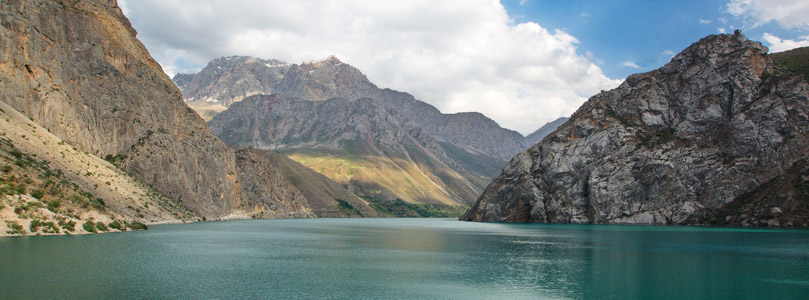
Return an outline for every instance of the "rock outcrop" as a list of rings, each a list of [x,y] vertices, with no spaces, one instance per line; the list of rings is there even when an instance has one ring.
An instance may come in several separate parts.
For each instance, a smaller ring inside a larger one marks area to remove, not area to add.
[[[237,154],[214,135],[199,116],[183,103],[180,92],[136,38],[136,34],[115,1],[57,1],[13,0],[0,3],[0,99],[79,151],[100,157],[117,157],[121,168],[194,212],[197,216],[210,219],[231,216],[291,217],[310,216],[311,212],[293,185],[283,180],[261,156],[244,153]],[[270,177],[246,174],[246,170],[258,171],[258,167]]]
[[[474,205],[461,219],[476,221],[594,223],[699,224],[706,222],[696,216],[715,210],[730,207],[767,182],[784,175],[809,153],[809,86],[800,76],[782,72],[774,68],[766,53],[767,49],[757,42],[749,41],[738,31],[732,35],[711,35],[690,46],[659,70],[630,76],[616,89],[593,96],[567,122],[538,144],[514,157],[496,180],[491,183]],[[809,201],[799,193],[785,196],[799,202]],[[741,208],[730,213],[735,218],[747,213]],[[777,211],[765,205],[763,211]]]

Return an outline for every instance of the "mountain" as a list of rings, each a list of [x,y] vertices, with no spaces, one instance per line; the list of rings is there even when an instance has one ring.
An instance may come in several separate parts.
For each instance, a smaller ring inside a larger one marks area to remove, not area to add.
[[[660,69],[630,76],[616,89],[593,96],[563,125],[539,143],[514,157],[500,176],[491,183],[473,206],[461,219],[476,221],[590,223],[709,224],[783,225],[806,226],[808,195],[803,191],[806,156],[809,151],[809,84],[799,76],[779,71],[766,54],[767,49],[757,42],[748,41],[739,31],[732,35],[711,35],[688,47]]]
[[[189,106],[200,114],[206,121],[225,109],[231,104],[248,96],[259,94],[271,94],[274,86],[279,83],[289,68],[289,64],[276,60],[264,60],[251,57],[237,56],[216,58],[197,74],[188,74],[178,73],[173,79],[182,92],[184,100]]]
[[[65,193],[77,193],[99,205],[100,214],[135,221],[158,222],[197,219],[315,217],[318,210],[307,198],[274,167],[268,156],[248,149],[233,150],[216,137],[198,115],[186,106],[178,89],[135,37],[136,33],[115,1],[31,1],[0,2],[0,16],[4,22],[0,29],[0,59],[0,92],[2,102],[8,105],[7,114],[19,113],[42,128],[36,134],[47,132],[54,137],[41,137],[42,143],[27,143],[15,138],[7,149],[15,162],[25,155],[38,155],[32,161],[57,167],[51,171],[65,173],[65,185],[78,187]],[[37,171],[12,168],[8,171],[31,176]],[[67,145],[74,151],[65,151],[54,157],[52,150]],[[82,206],[84,201],[78,198],[65,206]],[[33,134],[34,124],[9,126],[9,128],[30,127]],[[164,208],[143,210],[159,203]],[[83,175],[105,179],[84,179],[76,176]],[[21,134],[24,141],[31,139],[30,133]],[[195,80],[191,79],[184,84],[193,88]],[[115,165],[104,162],[99,157],[109,158]]]
[[[288,155],[293,159],[323,174],[339,183],[353,188],[357,194],[369,199],[381,199],[389,202],[398,199],[417,204],[439,204],[453,206],[467,204],[474,200],[485,182],[469,180],[474,177],[459,167],[447,165],[446,161],[451,161],[438,143],[409,120],[376,101],[364,98],[351,101],[341,98],[334,98],[322,101],[312,101],[296,98],[271,95],[255,95],[234,104],[208,122],[209,127],[224,141],[230,145],[280,151]]]
[[[387,89],[381,89],[369,81],[363,72],[331,56],[321,60],[291,65],[275,60],[268,61],[249,57],[232,57],[213,60],[198,74],[178,74],[173,80],[182,90],[187,103],[205,117],[212,110],[204,110],[196,103],[221,104],[220,108],[239,100],[235,98],[228,102],[219,100],[214,95],[244,95],[248,93],[233,91],[240,82],[259,82],[252,74],[270,72],[270,66],[287,66],[285,70],[280,67],[274,69],[276,81],[262,81],[262,88],[251,88],[252,92],[277,95],[286,98],[295,98],[313,101],[323,101],[334,98],[341,98],[351,101],[362,98],[372,99],[413,122],[414,126],[423,129],[425,133],[434,139],[442,149],[437,157],[457,172],[472,174],[467,180],[479,187],[497,176],[510,157],[529,146],[528,140],[518,133],[501,127],[494,121],[479,113],[443,114],[433,106],[418,100],[409,94]],[[261,144],[242,143],[237,145],[253,145],[258,148],[265,148]],[[236,71],[248,69],[261,71],[244,72]],[[189,88],[189,82],[195,82],[194,88]],[[314,164],[307,165],[319,169]],[[201,89],[207,92],[200,94]]]
[[[525,137],[525,143],[532,145],[538,143],[546,136],[547,136],[557,129],[560,126],[566,122],[570,118],[561,117],[542,126],[538,129],[532,133]]]

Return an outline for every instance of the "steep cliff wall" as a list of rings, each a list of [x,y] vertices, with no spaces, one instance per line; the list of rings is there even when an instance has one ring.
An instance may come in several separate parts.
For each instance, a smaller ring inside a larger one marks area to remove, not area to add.
[[[774,69],[761,43],[749,41],[738,32],[732,35],[716,35],[707,37],[685,49],[662,68],[648,73],[632,75],[618,88],[592,97],[562,126],[540,143],[517,155],[461,219],[479,221],[606,223],[692,224],[702,222],[694,215],[731,205],[737,199],[789,170],[809,153],[809,86],[799,75],[786,74]],[[798,201],[808,201],[796,194]]]
[[[120,156],[122,168],[202,217],[219,218],[245,209],[243,205],[257,200],[241,191],[247,183],[238,173],[245,166],[237,166],[237,155],[213,134],[199,117],[183,103],[180,92],[136,38],[136,34],[115,1],[64,1],[12,0],[0,3],[0,99],[79,150],[99,157]],[[286,182],[274,181],[285,189],[295,190],[294,186]],[[299,213],[308,214],[302,207]],[[278,203],[263,203],[270,206]],[[272,202],[271,198],[261,198]]]

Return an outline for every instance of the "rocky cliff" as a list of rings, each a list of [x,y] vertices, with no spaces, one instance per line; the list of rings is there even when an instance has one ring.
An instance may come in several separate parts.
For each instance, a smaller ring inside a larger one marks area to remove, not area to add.
[[[472,176],[459,167],[448,166],[444,161],[451,161],[438,143],[409,120],[374,100],[365,98],[353,101],[337,98],[321,101],[310,101],[273,95],[256,95],[235,103],[227,110],[214,117],[209,123],[209,127],[224,141],[232,145],[282,151],[304,164],[345,185],[353,185],[363,195],[391,200],[401,199],[411,203],[436,203],[450,205],[469,203],[476,198],[483,182],[470,182]]]
[[[283,180],[272,171],[267,171],[269,178],[244,173],[258,165],[262,169],[272,167],[261,161],[261,156],[244,156],[250,153],[237,154],[217,138],[197,115],[183,103],[180,92],[136,38],[136,34],[115,1],[57,1],[13,0],[0,2],[0,94],[3,101],[79,151],[100,157],[116,157],[121,168],[191,210],[200,217],[218,218],[236,215],[244,216],[259,213],[261,217],[281,217],[308,216],[311,210],[305,206],[294,186]]]
[[[704,38],[677,55],[665,66],[655,71],[629,76],[619,88],[593,96],[563,125],[541,142],[514,157],[462,219],[477,221],[607,223],[692,224],[707,222],[698,216],[738,204],[745,197],[762,197],[760,188],[769,181],[790,181],[789,171],[809,153],[809,84],[800,77],[775,69],[762,44],[747,40],[739,31],[732,35],[715,35]],[[786,225],[789,218],[785,209],[765,205],[760,210],[777,213],[766,216]],[[757,214],[748,211],[740,204],[739,209],[723,215],[741,219]],[[809,201],[802,193],[784,195],[794,203]]]

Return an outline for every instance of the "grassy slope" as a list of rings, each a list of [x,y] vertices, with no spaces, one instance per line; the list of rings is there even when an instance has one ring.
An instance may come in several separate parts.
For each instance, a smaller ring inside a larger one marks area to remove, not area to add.
[[[320,217],[377,217],[382,216],[366,202],[335,182],[325,176],[306,167],[282,154],[273,152],[267,152],[271,162],[274,165],[281,171],[285,178],[297,188],[307,199],[311,205],[312,211]]]
[[[771,54],[769,56],[777,66],[780,66],[785,68],[791,72],[802,75],[804,79],[809,80],[809,47],[803,47],[783,52]]]
[[[409,161],[381,156],[360,156],[331,151],[306,149],[290,151],[286,153],[290,158],[346,187],[351,188],[356,194],[370,203],[372,207],[385,214],[393,216],[452,216],[459,215],[464,206],[460,206],[451,198],[447,194],[441,185],[436,183],[441,181],[425,166],[421,166]]]

